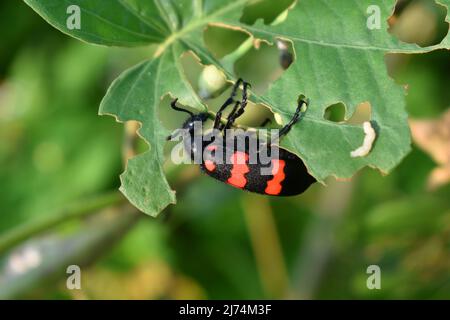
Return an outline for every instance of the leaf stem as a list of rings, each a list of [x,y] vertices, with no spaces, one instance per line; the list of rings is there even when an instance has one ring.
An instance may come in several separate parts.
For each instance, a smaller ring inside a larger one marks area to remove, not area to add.
[[[260,198],[250,194],[246,194],[242,199],[242,206],[247,227],[261,282],[267,299],[279,299],[284,297],[288,291],[289,283],[289,279],[279,235],[270,204],[267,198]]]
[[[178,39],[183,37],[186,34],[193,30],[213,21],[215,17],[226,13],[230,11],[236,7],[240,6],[248,0],[237,0],[228,5],[225,6],[221,9],[210,15],[204,16],[200,19],[194,21],[188,24],[180,30],[176,31],[169,36],[159,47],[154,54],[154,58],[158,57],[174,42]]]
[[[71,219],[78,219],[89,215],[96,212],[100,209],[114,205],[125,201],[125,199],[119,192],[115,191],[89,199],[84,201],[80,201],[57,212],[56,213],[44,218],[24,224],[0,236],[0,254],[5,252],[24,240],[42,232],[52,228]]]
[[[255,39],[252,35],[249,35],[248,39],[243,42],[235,51],[225,56],[220,62],[223,68],[223,69],[234,70],[232,69],[236,61],[241,58],[246,54],[254,47],[254,43]]]

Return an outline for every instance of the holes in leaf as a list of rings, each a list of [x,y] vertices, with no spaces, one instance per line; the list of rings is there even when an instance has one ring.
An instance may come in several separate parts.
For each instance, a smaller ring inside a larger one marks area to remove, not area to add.
[[[334,122],[341,122],[345,121],[345,114],[346,112],[345,107],[342,103],[338,103],[328,107],[325,111],[324,116],[325,119]]]
[[[437,44],[441,42],[448,32],[449,28],[449,23],[445,21],[447,10],[444,6],[438,4],[434,1],[426,0],[399,0],[396,6],[394,13],[388,20],[390,27],[389,31],[401,41],[409,43],[415,43],[423,47]]]
[[[422,118],[436,117],[449,105],[450,97],[450,92],[448,89],[450,81],[450,73],[446,70],[450,70],[450,50],[440,49],[442,50],[435,50],[426,54],[390,54],[386,55],[386,59],[388,67],[389,75],[394,79],[396,83],[405,87],[408,93],[406,96],[406,105],[408,113],[411,117]]]
[[[172,131],[178,128],[180,128],[187,118],[188,116],[186,113],[177,111],[172,109],[170,105],[173,99],[173,98],[170,94],[166,94],[162,99],[158,107],[158,113],[159,119],[163,125],[167,130]],[[176,104],[182,108],[196,113],[196,110],[192,109],[190,106],[186,106],[180,103]]]
[[[365,102],[358,105],[355,111],[348,120],[346,114],[346,109],[343,103],[338,103],[330,106],[325,110],[324,117],[326,120],[338,123],[342,123],[358,125],[371,120],[371,106],[369,102]]]
[[[281,67],[285,70],[289,68],[289,66],[293,63],[294,59],[294,53],[292,47],[292,46],[289,42],[281,40],[277,40],[277,46],[279,50],[279,58]]]
[[[242,17],[240,21],[244,23],[249,25],[253,25],[258,19],[263,19],[265,24],[272,24],[280,22],[286,18],[287,14],[287,10],[294,4],[295,0],[263,0],[261,1],[254,1],[256,2],[249,1],[250,3],[244,8]]]
[[[282,50],[279,49],[281,45],[271,45],[265,42],[260,42],[258,48],[253,47],[242,57],[235,62],[235,74],[251,83],[253,91],[260,94],[267,90],[270,84],[282,76],[283,72],[290,66],[294,59],[294,55],[292,45],[290,42],[282,42]]]
[[[195,92],[199,92],[198,80],[201,74],[204,67],[200,62],[197,56],[190,51],[184,53],[181,57],[181,63],[185,76]]]
[[[204,32],[204,38],[205,44],[208,49],[216,58],[220,59],[236,50],[243,42],[249,38],[249,34],[245,32],[233,29],[215,26],[209,26]]]
[[[372,125],[376,124],[371,120],[371,115],[372,111],[371,109],[371,105],[369,102],[365,102],[363,103],[362,103],[357,106],[355,111],[350,118],[345,122],[348,124],[352,124],[356,125],[361,124],[368,121],[371,121]]]
[[[199,79],[205,67],[205,66],[201,64],[197,56],[190,51],[186,51],[180,58],[183,73],[189,84],[197,94],[200,92]],[[164,127],[170,131],[172,131],[177,128],[180,128],[188,116],[186,113],[174,111],[170,106],[170,104],[173,98],[181,98],[179,97],[174,97],[167,93],[162,99],[159,109],[159,118]],[[179,100],[178,105],[183,108],[195,113],[199,113],[199,110],[194,109],[193,106],[187,105],[183,105]]]
[[[277,40],[276,44],[269,44],[263,41],[256,41],[243,31],[217,26],[209,26],[204,33],[204,39],[209,51],[229,70],[234,68],[234,79],[242,78],[252,85],[251,91],[259,95],[266,90],[272,82],[279,78],[282,74],[292,63],[294,59],[294,52],[291,42]],[[210,110],[215,111],[227,99],[231,89],[231,85],[228,81],[223,71],[212,65],[203,66],[191,51],[183,55],[181,60],[185,76],[199,96],[207,103]],[[257,105],[256,109],[268,111],[259,113],[251,112],[254,106],[250,104],[246,113],[241,120],[244,124],[247,118],[256,120],[248,126],[257,127],[267,118],[272,118],[273,124],[273,114],[267,109]]]
[[[199,96],[202,99],[210,99],[216,97],[229,87],[225,74],[214,65],[208,65],[206,66],[200,63],[199,58],[189,51],[183,54],[181,61],[184,73],[188,81],[194,90]]]
[[[246,81],[251,83],[253,91],[259,94],[263,92],[268,88],[269,84],[279,78],[282,74],[294,61],[294,52],[291,42],[281,40],[281,39],[276,40],[276,44],[271,44],[254,38],[244,31],[232,29],[220,26],[210,26],[205,31],[203,36],[208,49],[220,62],[227,70],[234,70],[235,78],[242,78]],[[204,98],[209,98],[217,95],[205,91],[204,88],[208,88],[208,83],[200,83],[200,95]],[[218,70],[214,70],[211,66],[204,75],[214,74]]]

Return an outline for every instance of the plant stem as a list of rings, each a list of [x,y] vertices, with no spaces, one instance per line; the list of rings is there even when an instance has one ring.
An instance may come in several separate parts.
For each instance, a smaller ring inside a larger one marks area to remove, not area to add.
[[[256,261],[257,267],[263,288],[267,298],[272,299],[278,299],[284,297],[288,290],[289,282],[289,278],[277,228],[274,219],[272,210],[268,199],[259,197],[251,194],[244,194],[242,205],[247,227]]]
[[[0,254],[4,253],[19,243],[35,235],[52,228],[71,219],[78,219],[89,215],[89,214],[97,212],[97,210],[123,202],[125,199],[118,191],[112,192],[83,201],[79,201],[75,204],[67,207],[47,217],[21,225],[1,236],[0,237]]]

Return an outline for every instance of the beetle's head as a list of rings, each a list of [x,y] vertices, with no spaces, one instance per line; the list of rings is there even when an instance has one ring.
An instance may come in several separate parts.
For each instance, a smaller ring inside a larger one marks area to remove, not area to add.
[[[177,106],[177,100],[179,99],[174,99],[171,104],[171,107],[175,110],[183,112],[188,113],[190,117],[184,122],[182,129],[186,130],[192,135],[196,134],[196,132],[201,131],[203,127],[203,123],[207,120],[209,116],[208,113],[204,112],[203,113],[195,114],[192,112],[186,109],[181,108]]]
[[[203,128],[203,124],[208,118],[208,113],[200,113],[198,114],[193,114],[187,119],[183,125],[183,129],[184,129],[188,130],[192,135]]]

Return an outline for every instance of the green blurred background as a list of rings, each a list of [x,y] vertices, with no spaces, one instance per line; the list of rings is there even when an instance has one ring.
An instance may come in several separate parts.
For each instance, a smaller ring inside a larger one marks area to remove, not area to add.
[[[170,183],[177,189],[178,204],[167,209],[156,219],[138,213],[113,192],[120,186],[119,175],[123,169],[124,126],[116,123],[112,117],[97,117],[98,106],[109,85],[123,70],[152,55],[154,47],[134,49],[107,48],[85,44],[62,34],[51,27],[21,1],[2,1],[0,11],[5,13],[0,23],[3,39],[0,45],[0,298],[55,299],[196,299],[323,298],[402,299],[450,299],[450,186],[447,179],[437,186],[429,175],[438,167],[450,169],[450,133],[443,137],[438,149],[418,143],[400,165],[388,177],[366,167],[350,181],[340,183],[330,179],[327,187],[315,185],[299,197],[284,199],[255,196],[232,188],[200,175],[194,166],[168,166]],[[420,124],[422,119],[436,119],[425,123],[439,132],[450,127],[450,120],[442,118],[450,106],[450,53],[446,49],[422,55],[390,55],[386,58],[390,74],[401,85],[408,84],[407,109],[412,118]],[[390,18],[391,31],[402,40],[427,45],[438,43],[449,30],[444,21],[446,10],[432,1],[400,1],[395,17]],[[235,63],[236,74],[253,83],[256,91],[263,92],[271,82],[282,74],[277,47],[263,44],[260,50],[252,49]],[[210,28],[205,36],[209,48],[219,57],[231,51],[246,39],[244,34]],[[20,242],[2,249],[1,244],[11,232],[22,232],[56,215],[82,211],[91,206],[89,213],[66,219],[43,232],[26,234]],[[262,17],[268,24],[293,1],[267,2],[244,11],[243,20],[249,24]],[[66,289],[66,267],[71,264],[81,265],[82,290]],[[196,89],[202,68],[191,55],[184,56],[185,70]],[[374,264],[381,267],[381,290],[368,290],[366,268]],[[161,107],[163,120],[170,129],[178,126],[184,121]],[[263,108],[252,107],[246,121],[258,121],[269,113]],[[214,109],[228,92],[206,102]],[[447,152],[449,163],[440,163],[438,152]],[[139,142],[138,150],[145,151],[145,143]],[[343,115],[333,114],[330,119],[337,120]]]

